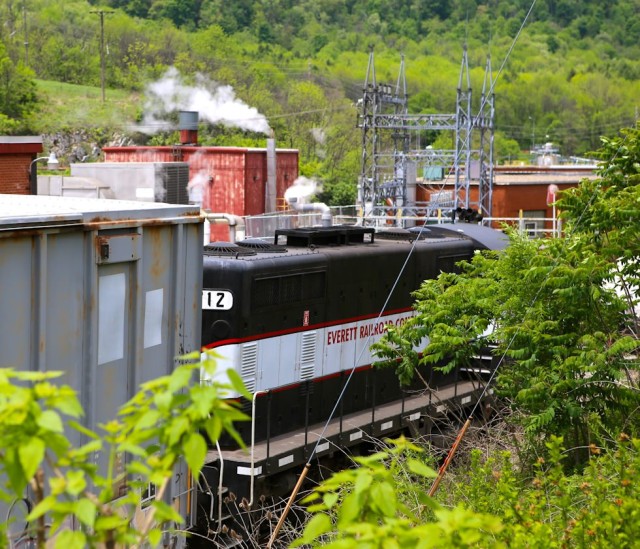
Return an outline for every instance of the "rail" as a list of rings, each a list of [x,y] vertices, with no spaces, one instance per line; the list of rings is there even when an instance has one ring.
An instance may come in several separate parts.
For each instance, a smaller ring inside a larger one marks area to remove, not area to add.
[[[434,216],[412,215],[405,215],[402,209],[397,209],[390,207],[379,207],[384,215],[368,215],[363,217],[355,206],[339,206],[331,208],[333,224],[361,225],[373,226],[381,228],[401,227],[406,228],[419,225],[449,224],[451,219],[447,212],[440,210]],[[290,210],[276,213],[256,216],[248,216],[244,217],[246,237],[259,238],[271,238],[277,229],[286,229],[317,227],[322,226],[321,214],[315,212],[305,213]],[[531,238],[543,238],[562,235],[562,224],[560,219],[556,217],[525,217],[521,209],[519,217],[492,217],[483,219],[481,224],[499,229],[507,226],[516,227],[520,233],[526,234]]]

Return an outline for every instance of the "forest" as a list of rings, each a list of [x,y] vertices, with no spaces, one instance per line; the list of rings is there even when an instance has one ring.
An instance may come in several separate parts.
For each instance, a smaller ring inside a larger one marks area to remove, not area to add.
[[[635,0],[600,2],[593,0],[442,0],[427,3],[414,0],[291,1],[151,0],[108,0],[102,1],[4,0],[0,1],[0,131],[6,134],[47,134],[73,125],[42,110],[49,98],[36,83],[49,81],[100,87],[102,75],[107,90],[125,90],[135,105],[133,119],[143,120],[146,107],[145,94],[150,84],[163,78],[169,69],[176,69],[182,84],[207,86],[210,91],[229,85],[237,98],[266,117],[280,145],[300,149],[302,175],[319,177],[325,184],[326,200],[335,204],[353,202],[353,190],[359,169],[361,140],[356,124],[356,101],[361,97],[370,49],[374,51],[377,82],[396,85],[403,55],[411,113],[454,113],[463,48],[467,46],[474,99],[478,102],[488,56],[491,60],[496,109],[496,162],[511,162],[536,145],[552,141],[564,156],[585,156],[599,147],[600,137],[614,135],[618,129],[636,124],[640,68],[640,4]],[[203,144],[232,145],[263,144],[264,134],[213,123],[203,130]],[[128,132],[134,120],[124,120],[106,127],[88,114],[81,127],[98,132],[104,141],[114,132]],[[136,140],[175,143],[175,135],[159,133],[153,136],[135,135]],[[438,138],[450,143],[450,136],[425,135],[424,146]]]

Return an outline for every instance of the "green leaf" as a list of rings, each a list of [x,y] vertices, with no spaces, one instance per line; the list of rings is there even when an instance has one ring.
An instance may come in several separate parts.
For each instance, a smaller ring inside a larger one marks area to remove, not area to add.
[[[339,518],[338,527],[342,528],[353,523],[360,514],[362,510],[359,498],[355,493],[350,493],[344,500],[339,509]]]
[[[37,423],[39,427],[46,430],[57,433],[63,433],[64,429],[62,421],[58,413],[52,410],[45,410],[37,419]]]
[[[32,437],[24,444],[18,448],[18,452],[20,463],[24,472],[25,478],[29,480],[34,476],[44,458],[46,447],[44,442],[41,438]]]
[[[20,371],[18,372],[13,372],[13,377],[25,381],[44,381],[42,380],[57,378],[65,374],[61,371],[49,371],[45,372],[35,371]]]
[[[81,446],[71,451],[71,455],[75,457],[88,456],[93,453],[101,450],[103,445],[102,440],[93,440],[88,443]]]
[[[62,530],[55,538],[55,549],[84,549],[87,541],[84,532],[77,530]]]
[[[126,523],[127,521],[126,517],[121,517],[117,515],[111,515],[109,516],[98,516],[95,521],[95,529],[100,531],[113,530]]]
[[[139,457],[146,457],[149,453],[143,447],[136,444],[126,441],[120,444],[119,444],[117,448],[118,452],[126,452]]]
[[[184,366],[179,366],[171,374],[167,390],[172,393],[184,388],[189,385],[193,377],[192,369]]]
[[[51,400],[51,405],[63,413],[71,417],[81,417],[83,414],[83,410],[81,405],[74,390],[68,387],[60,388],[59,394]]]
[[[68,471],[66,476],[67,480],[67,487],[66,489],[68,493],[75,496],[82,492],[86,487],[86,482],[84,474],[84,471],[80,470],[72,471]]]
[[[98,439],[100,438],[98,434],[85,427],[76,421],[74,420],[68,420],[67,423],[70,427],[79,432],[92,439]]]
[[[191,469],[194,477],[198,478],[200,472],[203,466],[207,451],[207,447],[205,439],[197,432],[190,435],[183,445],[183,452],[185,460]]]
[[[328,532],[332,531],[332,524],[329,516],[323,513],[318,513],[308,523],[304,530],[303,536],[298,540],[298,544],[306,543],[310,543]]]
[[[373,484],[371,492],[372,498],[375,498],[379,507],[384,514],[389,517],[393,516],[396,512],[398,503],[396,493],[394,487],[387,482]]]
[[[422,462],[415,459],[408,459],[407,462],[408,467],[411,472],[419,475],[426,478],[433,478],[437,477],[437,472],[432,469]]]
[[[47,496],[40,502],[36,505],[26,518],[29,521],[33,521],[42,516],[48,512],[53,509],[57,502],[56,498],[53,496]]]
[[[168,392],[162,392],[157,394],[153,396],[154,403],[157,408],[162,411],[168,410],[171,405],[173,398],[172,394]]]
[[[156,516],[159,522],[173,521],[178,524],[182,524],[184,522],[184,518],[179,514],[175,508],[163,501],[155,499],[152,504],[156,511]]]
[[[252,395],[248,392],[240,375],[234,370],[228,368],[227,372],[230,382],[232,386],[235,391],[249,400],[252,400]]]
[[[214,443],[219,440],[220,435],[222,431],[222,423],[220,419],[217,415],[212,415],[208,420],[205,425],[205,430],[210,441]]]
[[[157,409],[150,409],[145,412],[142,417],[138,419],[135,426],[136,430],[142,430],[147,429],[156,425],[161,416]]]
[[[324,493],[323,499],[324,505],[328,508],[326,509],[330,509],[338,502],[339,498],[339,494],[334,492],[330,492],[325,494]]]
[[[177,443],[184,433],[188,430],[189,426],[189,422],[187,418],[183,416],[179,416],[174,418],[169,429],[169,445],[173,445]]]
[[[28,482],[30,479],[25,478],[24,472],[19,460],[18,451],[14,448],[7,450],[4,456],[4,469],[10,481],[11,487],[16,494],[22,493],[26,487]]]
[[[96,516],[96,506],[93,502],[86,498],[82,498],[76,502],[75,507],[75,514],[80,522],[81,522],[89,528],[93,528],[95,522]]]
[[[356,494],[360,494],[368,489],[371,485],[373,481],[373,477],[369,472],[364,469],[360,469],[357,475],[354,488]]]
[[[158,547],[162,539],[162,530],[158,529],[153,529],[148,533],[148,538],[149,542],[152,547]]]

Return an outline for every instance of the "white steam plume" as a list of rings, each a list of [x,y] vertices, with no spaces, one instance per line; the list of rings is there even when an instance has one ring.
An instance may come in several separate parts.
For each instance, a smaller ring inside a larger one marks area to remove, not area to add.
[[[187,188],[190,203],[198,205],[202,207],[203,205],[205,195],[208,190],[208,186],[211,180],[209,175],[203,170],[199,170],[189,182]]]
[[[300,204],[308,202],[311,197],[315,194],[319,187],[319,185],[315,180],[300,176],[294,181],[292,185],[285,190],[284,199],[289,203],[293,200]]]
[[[196,86],[186,85],[177,69],[170,67],[161,79],[149,85],[146,90],[147,97],[143,119],[136,129],[148,133],[171,129],[175,126],[166,120],[167,114],[180,110],[198,112],[201,119],[214,124],[220,123],[228,127],[234,127],[246,130],[268,134],[270,130],[266,117],[257,110],[237,98],[232,87],[228,85],[220,85],[207,79],[202,75],[197,75]]]

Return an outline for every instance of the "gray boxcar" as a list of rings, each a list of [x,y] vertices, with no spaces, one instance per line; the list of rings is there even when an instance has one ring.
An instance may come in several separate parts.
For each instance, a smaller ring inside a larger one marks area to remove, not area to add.
[[[133,395],[140,383],[172,372],[177,356],[200,348],[203,227],[199,207],[110,200],[10,195],[0,195],[0,348],[0,367],[40,371],[61,370],[65,372],[63,380],[78,392],[86,414],[86,424],[92,428],[115,417],[117,409]],[[181,512],[189,519],[186,474],[179,474],[168,498],[181,498]]]

